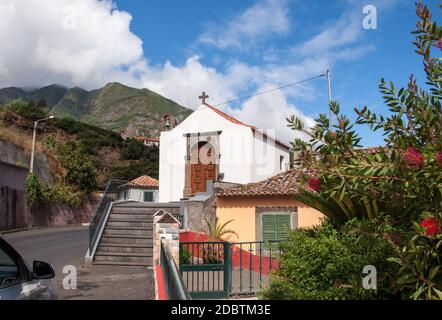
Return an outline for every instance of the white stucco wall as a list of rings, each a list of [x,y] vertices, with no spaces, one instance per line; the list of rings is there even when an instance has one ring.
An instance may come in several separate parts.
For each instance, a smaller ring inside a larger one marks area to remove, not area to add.
[[[231,122],[204,105],[196,110],[178,126],[171,131],[161,132],[160,143],[159,178],[160,183],[159,192],[159,202],[177,201],[182,198],[185,181],[185,159],[187,147],[185,134],[200,133],[222,131],[220,135],[220,173],[224,174],[223,181],[239,183],[247,183],[259,181],[280,172],[280,154],[284,155],[285,161],[289,160],[288,152],[277,146],[271,138],[264,142],[262,137],[258,133],[254,138],[254,131],[249,127]],[[281,168],[285,170],[285,165]]]
[[[119,192],[119,201],[133,201],[144,202],[144,192],[149,191],[153,192],[153,202],[159,202],[159,190],[157,189],[152,190],[148,189],[147,189],[128,188],[127,191],[128,192],[127,199],[124,199],[124,191]]]
[[[289,153],[286,148],[277,143],[274,138],[275,133],[270,130],[255,130],[253,147],[254,146],[255,164],[252,168],[252,182],[258,182],[286,170],[288,166],[290,159]],[[282,162],[281,161],[281,156],[283,157]]]

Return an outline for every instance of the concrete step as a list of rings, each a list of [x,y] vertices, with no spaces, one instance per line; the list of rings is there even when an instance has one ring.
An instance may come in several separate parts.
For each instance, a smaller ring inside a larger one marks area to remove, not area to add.
[[[98,252],[97,250],[96,256],[101,256],[120,257],[151,257],[154,255],[150,254],[143,253],[125,252]]]
[[[152,235],[148,236],[141,236],[121,235],[102,235],[100,245],[109,244],[109,243],[113,244],[117,243],[118,244],[128,244],[128,246],[132,245],[133,244],[137,244],[149,246],[153,246],[153,242]]]
[[[153,256],[153,248],[151,247],[146,246],[142,245],[143,246],[138,246],[123,244],[123,246],[117,246],[109,244],[105,244],[107,245],[101,245],[97,248],[96,254],[111,253],[134,253],[145,254],[149,256]]]
[[[142,214],[135,214],[121,213],[117,213],[111,212],[109,216],[109,219],[114,220],[122,220],[126,221],[133,220],[148,222],[153,222],[153,217],[152,215]]]
[[[133,207],[144,208],[178,208],[180,207],[180,203],[179,201],[173,202],[140,202],[135,201],[131,202],[115,202],[113,206],[116,207],[128,207],[135,208]]]
[[[153,258],[148,256],[128,256],[106,255],[100,255],[96,254],[94,258],[94,263],[101,263],[105,264],[111,262],[109,263],[115,264],[120,263],[118,264],[134,263],[138,263],[141,265],[152,266],[153,262]]]
[[[153,229],[153,222],[147,222],[144,220],[137,221],[137,220],[118,220],[112,219],[114,220],[108,220],[106,227],[136,227],[148,229]]]
[[[122,235],[143,236],[149,236],[151,237],[153,230],[152,228],[146,229],[148,228],[127,227],[109,227],[107,226],[104,231],[104,235]]]
[[[158,208],[154,208],[134,207],[121,207],[115,206],[112,208],[112,212],[118,213],[129,214],[139,214],[152,215],[156,213],[159,209]]]

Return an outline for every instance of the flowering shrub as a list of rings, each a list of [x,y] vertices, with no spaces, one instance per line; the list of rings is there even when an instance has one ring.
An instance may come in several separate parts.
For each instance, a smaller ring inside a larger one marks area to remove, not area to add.
[[[335,102],[330,103],[330,109],[335,118],[333,128],[325,114],[321,114],[311,130],[305,129],[301,120],[295,117],[288,119],[290,127],[308,134],[312,139],[307,143],[299,139],[295,140],[294,147],[300,154],[300,163],[320,172],[321,188],[320,197],[334,202],[338,199],[353,206],[361,203],[370,204],[377,209],[369,215],[364,215],[361,210],[346,218],[372,219],[385,215],[392,217],[394,225],[401,230],[401,236],[385,235],[397,254],[390,259],[401,266],[397,283],[400,287],[400,292],[414,299],[442,299],[442,270],[440,270],[442,253],[442,243],[439,223],[442,219],[442,109],[440,101],[442,94],[442,60],[431,56],[432,48],[439,48],[442,35],[442,28],[430,20],[432,16],[428,7],[418,2],[416,8],[416,13],[418,17],[415,46],[418,54],[422,56],[429,92],[418,86],[414,77],[410,76],[407,87],[397,89],[391,81],[388,85],[382,78],[379,87],[389,111],[389,116],[373,113],[366,107],[354,109],[358,116],[356,124],[369,126],[372,131],[383,130],[385,146],[362,150],[360,143],[361,139],[355,131],[349,118],[339,112],[339,103]],[[312,189],[309,182],[307,190]]]
[[[424,163],[424,159],[423,155],[412,147],[408,147],[407,151],[404,153],[403,158],[405,162],[406,162],[408,166],[418,168],[422,167]]]
[[[440,232],[440,227],[439,220],[433,217],[423,219],[420,223],[420,226],[425,229],[425,230],[424,234],[427,236],[434,236],[439,234]]]
[[[438,152],[436,155],[436,160],[439,166],[442,166],[442,152]]]
[[[261,297],[265,299],[358,299],[386,299],[394,297],[395,293],[390,288],[390,274],[397,272],[398,268],[394,263],[387,260],[394,252],[386,240],[381,237],[373,238],[367,238],[351,232],[345,232],[346,227],[351,230],[360,227],[356,221],[350,221],[340,230],[335,228],[328,222],[312,230],[300,230],[291,234],[290,240],[281,244],[281,255],[278,261],[279,267],[273,276],[270,285],[261,293]],[[378,282],[377,290],[366,290],[362,288],[361,278],[363,268],[367,265],[376,265]],[[364,227],[374,233],[384,231],[364,222]]]
[[[315,191],[319,191],[321,186],[321,182],[320,179],[316,178],[309,178],[308,181],[308,185],[311,190]]]

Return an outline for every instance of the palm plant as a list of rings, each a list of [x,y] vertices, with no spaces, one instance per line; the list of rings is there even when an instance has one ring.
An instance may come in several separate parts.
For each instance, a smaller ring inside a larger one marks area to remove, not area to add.
[[[333,222],[337,225],[343,225],[345,222],[354,218],[363,219],[372,219],[379,214],[379,204],[376,199],[370,200],[367,196],[363,197],[359,200],[354,199],[356,198],[344,197],[341,200],[339,196],[326,197],[320,194],[304,190],[298,193],[295,197],[297,200],[319,211],[329,218]]]
[[[225,229],[227,225],[234,221],[233,219],[229,220],[224,223],[220,225],[219,222],[219,218],[215,217],[214,223],[210,223],[205,217],[205,221],[207,225],[208,229],[208,240],[211,241],[224,241],[222,237],[229,234],[234,235],[238,238],[239,238],[238,234],[233,230],[229,229]]]
[[[238,239],[238,234],[233,230],[225,228],[234,220],[229,220],[222,224],[218,223],[220,222],[217,216],[212,224],[205,218],[206,223],[208,228],[208,244],[203,243],[200,251],[202,255],[203,262],[206,264],[216,264],[221,263],[224,259],[224,247],[222,244],[214,243],[209,242],[223,242],[223,236],[230,234],[235,235]]]

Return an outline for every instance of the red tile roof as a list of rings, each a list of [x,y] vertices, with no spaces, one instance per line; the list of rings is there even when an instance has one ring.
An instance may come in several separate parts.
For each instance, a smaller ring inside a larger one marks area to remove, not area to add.
[[[232,117],[218,109],[206,103],[205,105],[215,112],[223,117],[229,121],[233,123],[249,127],[255,130],[256,128],[255,126],[246,124]]]
[[[157,187],[159,186],[159,182],[158,180],[146,175],[143,175],[129,182],[128,184],[133,186],[150,187]]]
[[[231,122],[236,124],[245,126],[251,128],[254,132],[257,128],[257,127],[253,125],[246,124],[234,118],[218,109],[206,103],[205,102],[205,106],[206,106],[224,118]],[[287,144],[280,141],[276,139],[272,138],[276,143],[281,145],[287,148],[290,148]],[[267,138],[269,137],[265,134],[262,135]]]
[[[217,197],[240,197],[263,196],[280,196],[293,195],[297,193],[302,182],[303,176],[312,176],[312,171],[306,168],[297,167],[278,174],[260,182],[247,184],[218,191]]]

